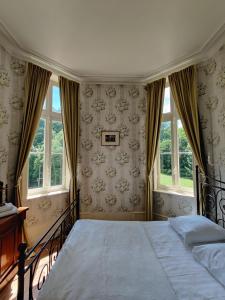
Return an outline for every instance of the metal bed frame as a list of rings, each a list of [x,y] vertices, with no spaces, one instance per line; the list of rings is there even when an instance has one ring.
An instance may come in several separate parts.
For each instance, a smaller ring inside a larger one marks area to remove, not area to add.
[[[214,223],[218,224],[224,228],[225,228],[225,182],[221,180],[221,173],[219,170],[219,178],[212,177],[208,175],[203,175],[200,171],[198,167],[196,167],[196,194],[198,206],[197,211],[214,222]]]
[[[24,288],[25,276],[29,275],[29,284],[28,299],[33,300],[34,278],[38,281],[36,286],[37,290],[41,289],[53,265],[62,246],[74,224],[80,217],[80,195],[78,191],[75,199],[39,241],[33,248],[27,251],[27,244],[23,243],[19,246],[19,258],[17,263],[18,269],[18,289],[17,300],[24,300]],[[198,214],[200,213],[210,219],[214,222],[224,227],[225,227],[225,183],[221,179],[221,174],[219,179],[203,175],[196,166],[196,195],[198,204],[197,209]],[[47,255],[47,261],[42,268],[37,269],[40,259],[45,252]]]
[[[34,281],[37,281],[36,287],[37,291],[41,289],[56,259],[61,248],[74,224],[80,217],[80,191],[78,190],[76,195],[76,199],[72,202],[62,214],[48,230],[42,237],[31,249],[27,249],[27,244],[23,243],[19,245],[19,257],[15,267],[18,267],[18,285],[17,300],[24,300],[25,282],[25,276],[28,277],[29,286],[28,297],[29,300],[33,300],[34,298],[33,291],[34,293]],[[44,264],[41,268],[37,268],[42,257],[45,257],[46,262]]]

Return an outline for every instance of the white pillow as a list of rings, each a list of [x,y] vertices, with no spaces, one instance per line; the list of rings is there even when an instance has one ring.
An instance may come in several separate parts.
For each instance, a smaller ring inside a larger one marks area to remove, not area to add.
[[[219,241],[225,241],[225,229],[218,225],[214,223],[205,217],[201,216],[179,216],[181,217],[169,218],[170,224],[175,231],[182,237],[186,246],[190,246],[194,244],[203,243],[207,243]]]
[[[198,262],[209,271],[209,273],[225,287],[225,244],[221,243],[216,243],[218,244],[212,244],[197,246],[193,247],[192,251],[194,259]]]

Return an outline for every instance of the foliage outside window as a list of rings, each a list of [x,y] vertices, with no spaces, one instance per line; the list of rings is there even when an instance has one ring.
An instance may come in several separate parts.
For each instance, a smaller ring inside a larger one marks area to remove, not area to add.
[[[35,136],[29,156],[28,163],[28,191],[30,195],[37,192],[52,190],[56,190],[65,185],[65,162],[64,147],[63,128],[61,114],[60,97],[59,88],[56,82],[51,82],[44,103],[41,118]]]
[[[178,116],[175,107],[170,91],[170,87],[166,87],[165,92],[163,110],[163,115],[160,132],[160,139],[157,163],[157,188],[162,189],[168,190],[185,191],[193,193],[193,158],[192,151],[182,125],[181,121]]]

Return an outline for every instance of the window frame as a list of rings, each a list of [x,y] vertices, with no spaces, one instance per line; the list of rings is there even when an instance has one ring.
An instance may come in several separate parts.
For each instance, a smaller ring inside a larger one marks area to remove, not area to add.
[[[29,157],[28,155],[26,170],[26,180],[27,192],[28,198],[37,195],[47,194],[49,193],[67,190],[68,184],[67,176],[68,174],[68,167],[66,161],[65,144],[63,139],[63,157],[62,162],[63,160],[62,169],[62,184],[53,186],[51,186],[51,158],[52,152],[51,154],[52,140],[52,122],[57,121],[62,122],[62,114],[58,112],[52,112],[52,94],[53,86],[59,86],[58,82],[54,80],[50,80],[48,90],[46,94],[45,101],[45,109],[43,102],[43,107],[40,119],[44,119],[45,121],[44,149],[43,175],[43,187],[33,188],[29,188],[28,179],[29,181]]]
[[[172,182],[171,186],[164,185],[160,183],[160,140],[157,149],[156,161],[154,171],[154,180],[155,184],[154,185],[156,190],[167,192],[172,192],[180,194],[186,194],[190,196],[194,196],[195,187],[194,174],[194,165],[195,165],[193,152],[192,155],[192,170],[193,186],[192,188],[184,187],[180,185],[179,164],[179,143],[178,128],[177,123],[180,118],[177,112],[169,83],[167,83],[165,88],[170,88],[170,112],[166,113],[162,113],[162,119],[161,124],[162,122],[171,121],[171,137],[172,145],[171,154]],[[164,98],[163,100],[163,106],[164,104]]]

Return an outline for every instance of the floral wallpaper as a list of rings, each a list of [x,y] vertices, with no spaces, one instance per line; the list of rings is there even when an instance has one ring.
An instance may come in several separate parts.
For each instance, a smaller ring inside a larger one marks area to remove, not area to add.
[[[115,213],[144,212],[145,186],[145,119],[146,103],[144,87],[139,85],[82,84],[80,94],[80,145],[78,171],[78,180],[81,191],[81,209],[83,213]],[[210,174],[218,176],[220,172],[225,180],[225,46],[222,46],[213,56],[198,65],[198,90],[200,118],[206,152],[208,159]],[[0,132],[1,136],[0,145],[0,180],[8,183],[11,195],[12,193],[19,139],[23,114],[23,103],[25,62],[10,56],[4,48],[0,47]],[[25,202],[29,209],[27,220],[31,239],[35,241],[65,208],[68,198],[68,193],[30,199]],[[196,202],[194,197],[184,196],[154,191],[154,211],[156,215],[169,216],[192,214],[196,213]],[[120,134],[120,146],[101,146],[101,130],[118,130]]]
[[[13,195],[14,181],[20,134],[21,134],[24,100],[24,82],[26,67],[26,63],[15,57],[12,57],[4,48],[0,46],[0,137],[0,180],[8,184],[9,190],[9,200]],[[29,207],[26,221],[28,237],[31,244],[35,243],[40,236],[50,227],[59,215],[65,209],[68,198],[68,193],[54,195],[35,198],[27,200],[23,199],[23,205]]]
[[[225,44],[208,59],[198,64],[197,68],[198,72],[198,100],[200,115],[201,131],[202,129],[205,150],[208,162],[208,170],[210,175],[218,177],[221,173],[221,178],[225,181]],[[195,213],[196,211],[196,204],[195,199],[176,195],[155,192],[154,202],[155,200],[155,212],[159,214],[171,216],[172,215]],[[182,205],[183,201],[182,199],[185,199],[185,203],[188,207]]]
[[[198,88],[199,102],[201,125],[203,133],[205,150],[208,159],[209,169],[208,171],[213,175],[218,176],[220,171],[224,180],[225,176],[225,45],[223,45],[211,58],[198,65]]]
[[[81,208],[82,212],[96,213],[123,213],[140,211],[144,213],[145,177],[145,121],[146,103],[144,86],[118,85],[101,85],[85,84],[81,85],[80,106],[80,150],[78,171],[79,175],[79,183],[81,190]],[[105,130],[120,131],[120,146],[101,146],[101,131]]]
[[[68,204],[68,191],[63,193],[57,193],[43,196],[33,197],[25,201],[23,205],[29,207],[26,220],[26,224],[28,240],[32,246],[48,229],[56,220],[63,212],[66,208]]]
[[[203,133],[205,150],[208,162],[208,173],[212,176],[225,181],[225,43],[209,59],[198,65],[198,78],[199,82],[198,87],[199,102],[201,123]],[[218,198],[225,197],[224,193],[220,193]],[[215,216],[214,211],[213,209],[211,216],[213,219]],[[222,215],[218,215],[219,219]]]
[[[174,193],[170,193],[155,191],[154,194],[154,203],[153,210],[155,215],[155,219],[163,219],[169,217],[173,217],[183,215],[187,215],[196,214],[197,209],[196,204],[196,200],[194,196],[181,195]]]
[[[12,197],[13,188],[19,141],[22,123],[23,113],[24,89],[25,62],[10,56],[4,48],[0,46],[0,137],[1,135],[0,144],[0,180],[8,184],[9,190],[9,197]]]

